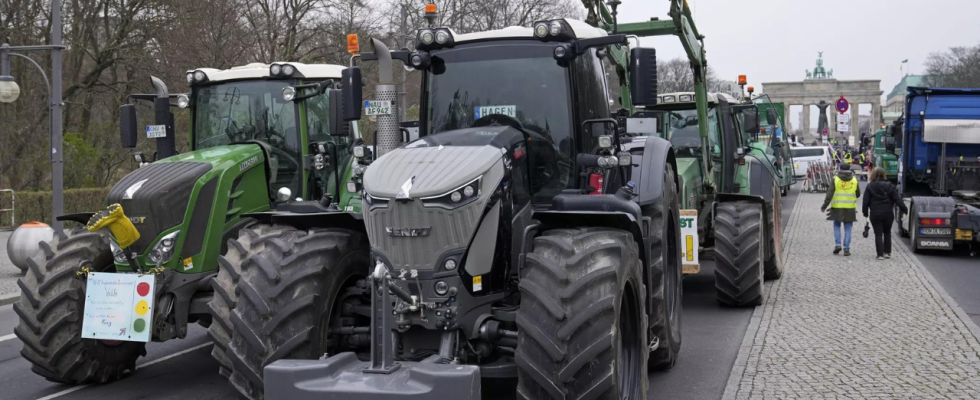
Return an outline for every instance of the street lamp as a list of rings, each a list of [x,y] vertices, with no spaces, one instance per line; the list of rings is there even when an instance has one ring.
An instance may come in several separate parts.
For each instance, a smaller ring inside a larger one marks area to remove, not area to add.
[[[0,102],[5,103],[10,103],[14,101],[18,98],[20,93],[20,89],[13,77],[4,75],[6,76],[0,76]]]
[[[64,215],[63,200],[63,165],[62,74],[62,59],[64,47],[62,36],[62,0],[51,0],[51,45],[23,46],[11,46],[7,44],[0,45],[0,103],[9,103],[14,101],[19,97],[20,88],[11,75],[9,57],[14,56],[23,58],[35,65],[41,72],[48,89],[48,106],[50,113],[50,159],[52,166],[52,226],[57,232],[62,229],[62,222],[55,218]],[[28,52],[33,51],[50,51],[52,60],[50,81],[39,64],[29,57],[12,51]]]

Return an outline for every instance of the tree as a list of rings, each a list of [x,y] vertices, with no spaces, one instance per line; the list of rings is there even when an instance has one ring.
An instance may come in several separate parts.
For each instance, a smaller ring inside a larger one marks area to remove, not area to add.
[[[694,91],[694,77],[690,62],[686,58],[681,57],[668,60],[657,60],[658,89],[658,93],[690,92]],[[712,69],[709,67],[707,72],[706,83],[707,88],[713,88],[718,85],[718,81]]]
[[[927,72],[929,76],[929,85],[938,87],[959,88],[980,88],[980,45],[972,47],[952,47],[946,52],[932,52],[926,62]]]

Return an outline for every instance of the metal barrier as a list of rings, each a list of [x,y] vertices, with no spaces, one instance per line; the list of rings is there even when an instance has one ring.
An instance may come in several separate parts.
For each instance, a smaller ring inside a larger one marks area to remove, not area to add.
[[[809,192],[813,193],[818,192],[826,192],[833,183],[834,170],[835,166],[832,164],[824,162],[815,162],[813,163],[809,163],[805,180],[804,181],[802,190],[805,192]]]
[[[4,208],[0,209],[0,222],[2,220],[2,215],[5,211],[10,213],[10,226],[2,225],[2,221],[0,224],[0,229],[11,229],[15,227],[15,194],[14,190],[10,189],[0,189],[0,193],[6,192],[10,192],[10,204],[9,208]]]

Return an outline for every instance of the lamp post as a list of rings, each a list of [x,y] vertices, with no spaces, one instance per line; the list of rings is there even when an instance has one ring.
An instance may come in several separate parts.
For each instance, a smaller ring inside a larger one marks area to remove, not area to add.
[[[63,223],[54,219],[64,214],[63,203],[63,130],[62,67],[62,54],[64,47],[62,37],[62,29],[61,0],[52,0],[51,44],[35,46],[11,46],[7,44],[0,45],[0,102],[7,103],[13,102],[19,97],[20,91],[19,87],[11,75],[9,57],[14,56],[26,59],[36,66],[41,72],[48,89],[48,97],[50,117],[50,135],[52,174],[52,227],[57,231],[61,231]],[[29,52],[31,51],[50,51],[52,63],[50,82],[39,64],[29,57],[16,52]]]

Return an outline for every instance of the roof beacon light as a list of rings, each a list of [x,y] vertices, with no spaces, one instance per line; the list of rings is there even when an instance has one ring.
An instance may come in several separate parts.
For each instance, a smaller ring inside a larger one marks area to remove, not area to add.
[[[359,42],[357,33],[347,34],[347,51],[352,55],[359,53]]]
[[[738,75],[738,85],[746,85],[747,83],[747,76],[745,75]]]
[[[747,90],[750,96],[755,92],[754,86],[748,86]]]

